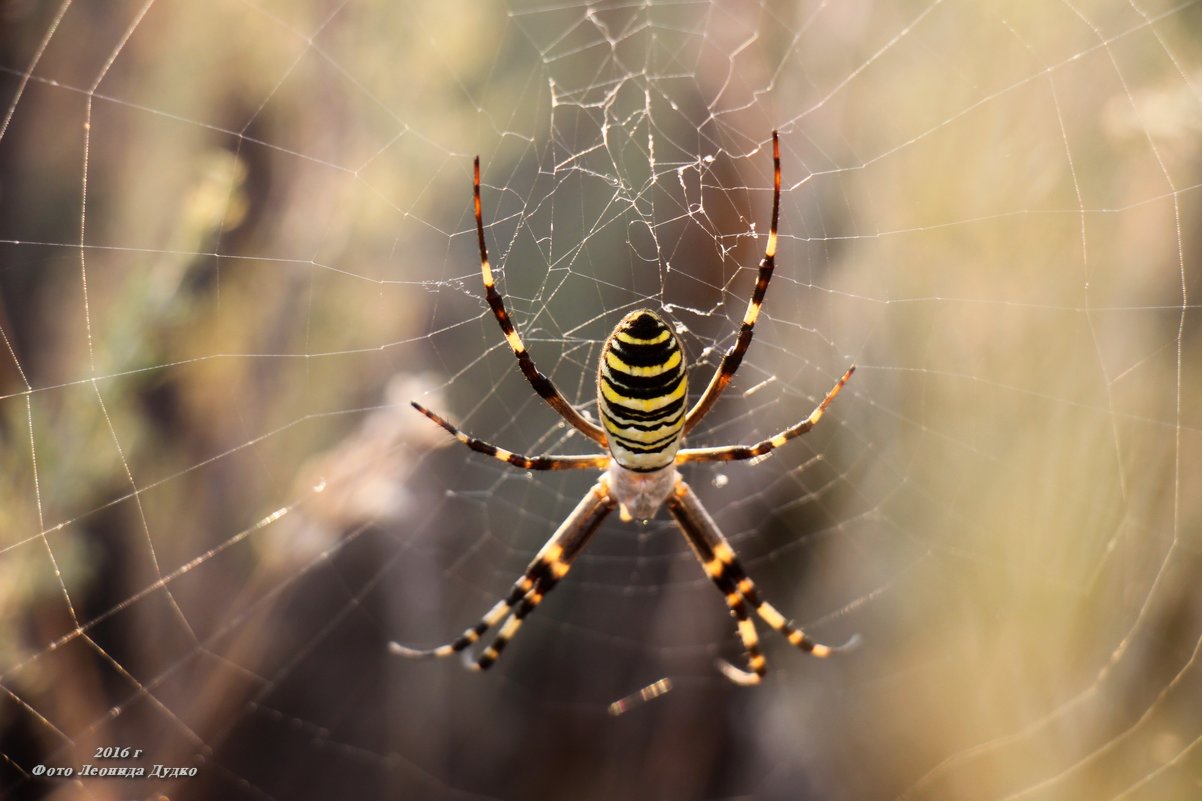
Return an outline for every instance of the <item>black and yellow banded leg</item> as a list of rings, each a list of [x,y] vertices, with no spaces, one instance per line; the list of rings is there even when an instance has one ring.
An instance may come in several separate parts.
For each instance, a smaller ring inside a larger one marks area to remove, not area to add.
[[[702,562],[703,569],[722,593],[732,616],[736,622],[736,629],[745,651],[749,670],[739,669],[726,660],[718,660],[719,670],[731,681],[742,686],[752,686],[760,683],[766,674],[766,659],[760,648],[758,632],[746,601],[738,591],[735,583],[720,561],[712,552],[706,552],[700,542],[694,543],[690,538],[690,544],[694,544],[694,552]]]
[[[608,494],[607,478],[602,477],[576,508],[536,558],[535,562],[542,564],[536,571],[533,565],[526,574],[532,581],[531,588],[514,608],[512,614],[501,627],[497,634],[474,661],[465,655],[465,665],[471,669],[482,671],[492,666],[520,628],[526,616],[537,608],[543,599],[568,573],[572,564],[603,519],[617,505]]]
[[[451,642],[432,649],[414,649],[396,642],[391,642],[389,648],[392,653],[409,658],[442,658],[467,649],[481,638],[485,633],[508,615],[510,611],[528,592],[533,581],[525,575],[516,584],[508,596],[495,604],[478,623],[467,629],[457,638]]]
[[[747,611],[746,604],[741,602],[735,603],[734,599],[737,595],[727,594],[727,602],[736,621],[737,629],[746,654],[749,670],[742,670],[723,658],[717,661],[718,668],[727,679],[741,686],[752,686],[760,684],[766,674],[766,660],[759,647],[757,630]]]
[[[517,359],[520,369],[537,394],[577,430],[602,446],[606,445],[606,436],[601,428],[578,413],[558,391],[548,377],[539,371],[527,350],[506,308],[503,297],[496,288],[485,241],[480,190],[480,162],[477,156],[474,162],[473,192],[475,221],[481,261],[481,271],[487,301],[500,326],[507,343]]]
[[[431,649],[416,649],[394,642],[390,643],[390,652],[408,658],[440,658],[465,651],[480,640],[486,632],[504,621],[496,637],[475,660],[467,659],[470,668],[481,670],[486,669],[494,663],[506,645],[516,633],[526,615],[534,609],[546,594],[566,575],[574,561],[605,517],[617,504],[609,494],[608,479],[603,475],[533,559],[522,576],[515,582],[509,594],[497,603],[475,624],[451,642]]]
[[[522,469],[536,470],[587,469],[603,469],[608,466],[609,455],[547,455],[532,457],[514,453],[477,438],[468,435],[435,413],[415,402],[411,402],[412,406],[428,418],[440,426],[468,448]]]
[[[787,619],[770,603],[761,599],[754,583],[744,572],[733,552],[727,548],[718,552],[719,559],[729,558],[728,569],[736,583],[739,594],[755,609],[757,615],[795,647],[819,658],[826,658],[833,654],[851,650],[859,643],[859,636],[855,635],[842,645],[834,646],[819,643],[811,639],[792,621]]]
[[[678,524],[706,574],[724,596],[729,610],[736,623],[737,632],[746,653],[749,670],[739,669],[725,660],[718,660],[719,669],[732,682],[745,686],[759,684],[766,673],[766,660],[759,647],[759,636],[746,601],[738,589],[737,584],[727,566],[715,553],[708,539],[695,533],[697,528],[695,512],[686,507],[680,500],[680,494],[674,491],[667,501],[669,511]],[[678,486],[683,485],[683,481],[678,481]]]
[[[814,641],[792,622],[788,620],[772,605],[761,598],[756,587],[739,562],[733,550],[695,494],[683,480],[678,479],[674,492],[668,499],[669,509],[677,521],[693,549],[703,561],[703,567],[729,598],[732,593],[746,601],[759,617],[796,647],[823,659],[855,644],[855,639],[843,646],[834,647]]]
[[[732,617],[736,622],[736,630],[745,652],[748,670],[741,669],[724,659],[717,659],[717,666],[727,679],[741,686],[751,686],[760,684],[766,674],[766,659],[760,648],[758,632],[745,600],[741,597],[728,577],[710,572],[710,565],[715,562],[711,558],[708,562],[703,562],[703,567],[724,596]],[[703,555],[695,550],[700,560]]]
[[[497,620],[506,619],[491,642],[475,657],[469,653],[464,653],[464,664],[468,669],[480,671],[486,670],[494,664],[508,643],[517,633],[527,615],[534,610],[554,587],[570,571],[570,561],[583,545],[583,541],[569,558],[561,545],[545,547],[519,582],[525,590],[520,597],[514,597],[517,593],[512,594],[507,601],[513,601]],[[595,523],[604,517],[604,511]]]
[[[558,583],[558,578],[553,578],[537,581],[535,588],[525,595],[514,609],[512,614],[505,622],[491,642],[481,651],[478,657],[474,658],[468,653],[464,653],[464,665],[469,669],[479,671],[487,670],[495,663],[507,645],[518,632],[526,616],[536,608],[545,596]],[[566,565],[563,574],[567,572]]]
[[[718,369],[696,404],[687,412],[682,433],[687,435],[706,414],[731,381],[741,362],[752,340],[754,327],[759,315],[774,270],[778,236],[781,182],[780,155],[778,132],[774,130],[772,134],[774,173],[773,203],[769,233],[764,256],[759,265],[757,281],[744,316],[735,344],[725,353]]]
[[[808,432],[819,422],[827,409],[855,371],[856,367],[852,365],[842,376],[819,404],[806,419],[772,437],[750,446],[741,445],[709,448],[683,449],[676,454],[676,463],[743,460],[763,455]]]

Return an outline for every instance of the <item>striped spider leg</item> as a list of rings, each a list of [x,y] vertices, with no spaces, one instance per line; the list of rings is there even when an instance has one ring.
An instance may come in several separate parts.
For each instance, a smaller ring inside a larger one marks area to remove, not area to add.
[[[677,456],[677,463],[747,460],[769,453],[789,441],[810,431],[820,420],[829,406],[856,370],[856,366],[852,364],[807,418],[773,436],[752,445],[741,445],[682,449]]]
[[[606,477],[602,476],[538,553],[506,597],[497,602],[475,625],[463,631],[461,635],[450,643],[428,650],[413,649],[395,642],[390,643],[391,653],[410,658],[439,658],[465,651],[465,666],[475,670],[486,670],[496,661],[507,644],[517,632],[525,618],[569,571],[574,560],[584,548],[602,521],[615,506]],[[466,651],[502,620],[506,620],[489,645],[473,660]]]
[[[474,215],[481,262],[481,272],[487,301],[504,334],[507,343],[512,350],[522,372],[537,394],[577,430],[600,445],[606,446],[605,434],[598,426],[585,418],[567,401],[548,378],[537,369],[508,313],[502,296],[495,286],[485,241],[480,188],[480,163],[478,155],[474,160],[473,181]]]
[[[683,434],[687,435],[708,412],[731,381],[751,343],[755,326],[775,267],[780,207],[781,174],[778,132],[774,129],[772,136],[774,171],[774,192],[769,233],[764,255],[759,265],[756,284],[749,302],[735,343],[727,350],[717,370],[696,404],[690,409],[685,419]]]
[[[572,426],[608,449],[608,454],[523,456],[472,437],[416,402],[412,405],[468,448],[518,468],[530,470],[600,469],[605,471],[526,568],[507,596],[496,603],[478,622],[449,643],[425,651],[391,642],[391,652],[410,658],[443,657],[463,651],[467,666],[481,671],[491,666],[528,616],[567,573],[605,517],[616,508],[624,520],[649,520],[665,505],[707,575],[724,596],[747,657],[748,671],[720,660],[719,668],[730,681],[744,686],[761,682],[766,669],[753,614],[796,647],[822,659],[855,643],[834,647],[813,641],[761,595],[716,524],[677,470],[677,465],[693,462],[744,460],[765,454],[812,430],[855,370],[852,365],[805,420],[757,444],[691,449],[681,447],[684,435],[704,417],[734,376],[751,341],[753,330],[774,269],[780,201],[780,161],[778,136],[773,132],[774,189],[772,219],[765,253],[736,343],[728,350],[697,404],[687,410],[687,375],[683,347],[674,329],[654,311],[639,309],[625,316],[605,341],[598,366],[598,411],[603,425],[595,425],[581,416],[534,366],[494,284],[484,239],[477,157],[474,174],[475,217],[486,298],[521,369],[536,392]],[[501,626],[490,643],[473,659],[468,649],[496,626]]]
[[[821,659],[854,647],[859,637],[854,637],[843,645],[835,647],[815,642],[767,601],[762,599],[755,584],[747,575],[731,546],[688,484],[678,477],[673,491],[665,501],[669,511],[706,573],[724,596],[737,625],[737,631],[746,653],[749,671],[741,670],[723,659],[718,661],[719,670],[732,682],[744,686],[758,684],[766,674],[766,660],[759,648],[759,637],[748,607],[774,630],[783,635],[790,644]]]

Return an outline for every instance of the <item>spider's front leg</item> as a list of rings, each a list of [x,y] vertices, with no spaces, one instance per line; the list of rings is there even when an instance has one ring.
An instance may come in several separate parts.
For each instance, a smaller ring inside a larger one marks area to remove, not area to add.
[[[603,520],[617,506],[609,491],[608,479],[603,475],[537,554],[506,597],[499,601],[475,624],[451,642],[431,649],[414,649],[393,641],[389,646],[392,653],[408,658],[440,658],[464,651],[480,640],[485,633],[501,622],[505,621],[492,641],[475,660],[466,656],[465,665],[474,670],[486,670],[496,661],[507,644],[516,634],[524,619],[570,570],[572,564]]]
[[[808,417],[791,427],[769,438],[750,446],[744,445],[683,449],[677,453],[676,464],[692,462],[745,460],[766,454],[782,446],[791,440],[807,433],[819,422],[830,405],[856,370],[856,366],[852,364]]]
[[[473,183],[474,216],[481,264],[481,273],[486,299],[499,325],[507,343],[517,360],[522,372],[538,395],[570,424],[582,434],[603,446],[608,442],[603,430],[580,414],[562,395],[555,387],[549,378],[538,370],[506,308],[503,296],[496,287],[488,255],[484,232],[480,186],[480,163],[478,155],[474,160]]]
[[[415,401],[410,401],[413,407],[445,430],[458,441],[472,450],[522,469],[532,470],[593,469],[604,469],[609,461],[609,457],[603,454],[593,455],[543,455],[531,457],[509,451],[465,433],[435,413]]]
[[[757,280],[747,307],[736,341],[724,355],[716,372],[696,403],[687,413],[683,429],[685,436],[702,420],[729,384],[740,366],[753,338],[754,328],[762,307],[775,267],[780,211],[781,171],[779,138],[777,130],[772,131],[772,145],[774,176],[773,201],[769,231],[764,255],[758,267]]]

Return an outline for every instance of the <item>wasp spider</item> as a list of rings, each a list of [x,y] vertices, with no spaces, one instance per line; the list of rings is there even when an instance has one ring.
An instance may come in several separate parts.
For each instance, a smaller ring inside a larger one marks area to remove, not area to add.
[[[535,391],[574,428],[609,451],[605,454],[522,456],[470,436],[414,401],[413,406],[469,448],[525,470],[597,469],[605,471],[536,556],[508,594],[453,642],[424,651],[392,643],[391,652],[410,658],[443,657],[463,651],[467,667],[481,671],[491,667],[527,617],[566,574],[604,518],[617,508],[623,520],[648,520],[665,504],[706,573],[724,596],[746,653],[748,671],[720,660],[719,667],[731,681],[743,685],[758,684],[766,672],[753,613],[797,647],[820,658],[840,649],[815,642],[761,596],[724,536],[677,469],[679,464],[750,459],[765,454],[812,429],[855,370],[852,365],[805,420],[757,444],[702,448],[681,448],[683,438],[699,423],[731,381],[748,347],[774,269],[780,201],[780,162],[778,136],[773,132],[774,189],[771,225],[757,280],[737,338],[698,401],[686,408],[686,365],[681,341],[666,321],[653,311],[642,309],[626,314],[605,342],[598,367],[598,410],[603,425],[595,425],[574,409],[535,365],[507,311],[489,265],[481,212],[479,158],[474,167],[474,210],[485,296],[521,369]],[[473,659],[468,649],[497,624],[503,624],[491,642]]]

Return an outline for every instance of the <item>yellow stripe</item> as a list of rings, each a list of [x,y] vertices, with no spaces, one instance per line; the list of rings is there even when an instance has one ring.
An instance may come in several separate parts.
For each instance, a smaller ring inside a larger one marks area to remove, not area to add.
[[[522,624],[522,619],[515,617],[511,617],[505,624],[500,631],[498,637],[499,642],[509,641]],[[495,651],[492,647],[487,650],[491,650]]]
[[[612,350],[607,350],[605,354],[606,365],[613,370],[617,370],[636,377],[650,377],[657,376],[674,369],[680,365],[682,358],[682,353],[678,349],[673,351],[666,361],[659,365],[641,367],[628,365],[616,356]]]
[[[761,304],[754,301],[749,303],[749,304],[743,323],[746,325],[753,325],[756,321],[760,312]]]
[[[630,428],[624,428],[613,425],[606,419],[606,430],[616,438],[620,438],[637,443],[643,446],[649,446],[653,443],[668,439],[678,433],[681,426],[679,420],[651,431],[646,431]],[[616,443],[619,447],[623,447],[621,443]],[[667,447],[672,448],[670,442]]]
[[[753,622],[749,619],[739,621],[738,626],[740,636],[745,646],[749,649],[758,645],[758,635]]]
[[[785,626],[786,622],[784,617],[775,608],[765,602],[757,609],[757,613],[774,629],[779,631]]]
[[[687,388],[687,381],[681,381],[676,389],[670,394],[647,399],[640,399],[628,398],[615,391],[605,382],[600,382],[600,388],[603,396],[608,402],[643,412],[650,412],[664,407],[684,396]]]
[[[511,607],[505,600],[501,600],[490,610],[482,620],[490,628],[498,622],[507,614]]]
[[[666,329],[655,337],[650,339],[641,339],[633,337],[620,330],[614,333],[615,338],[624,343],[635,345],[654,345],[666,341],[671,335],[671,331]]]

